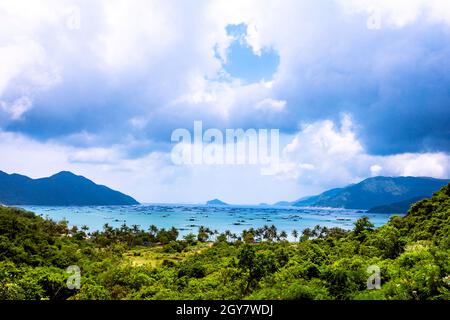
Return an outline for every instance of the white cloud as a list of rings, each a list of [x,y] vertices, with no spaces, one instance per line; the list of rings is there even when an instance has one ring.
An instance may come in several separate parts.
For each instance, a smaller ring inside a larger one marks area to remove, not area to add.
[[[349,115],[343,115],[340,126],[336,126],[332,121],[328,120],[311,123],[302,125],[300,130],[282,152],[282,159],[280,176],[284,179],[289,179],[293,178],[301,184],[323,185],[338,184],[344,184],[360,177],[361,172],[355,172],[354,161],[362,152],[363,148],[353,131],[353,125]]]
[[[32,40],[23,40],[2,46],[0,44],[0,58],[1,62],[0,69],[0,97],[10,89],[13,82],[17,82],[15,90],[19,87],[20,92],[27,94],[28,93],[46,89],[59,82],[59,76],[56,69],[49,61],[43,48],[37,43]]]
[[[111,164],[116,163],[120,160],[121,156],[120,152],[117,150],[112,148],[106,149],[108,148],[87,148],[82,150],[78,150],[68,155],[68,161],[74,163],[87,163],[91,164],[95,163],[104,164]]]
[[[358,139],[355,130],[355,126],[349,115],[343,115],[339,127],[329,120],[321,121],[303,125],[301,129],[284,149],[278,176],[283,180],[293,179],[304,185],[317,185],[331,187],[341,186],[359,181],[370,176],[382,175],[391,176],[426,176],[438,178],[448,178],[450,174],[450,156],[444,153],[411,153],[383,156],[375,156],[367,153]]]
[[[283,110],[286,105],[286,101],[284,100],[278,100],[270,98],[267,98],[260,101],[255,105],[255,109],[260,110],[270,110],[279,111]]]
[[[450,2],[443,0],[398,0],[394,1],[386,0],[338,0],[339,4],[349,13],[365,13],[369,16],[370,15],[379,14],[382,25],[394,27],[403,27],[416,21],[421,18],[425,18],[425,21],[432,23],[443,23],[450,24]]]
[[[138,129],[143,129],[148,123],[148,119],[141,117],[135,117],[130,119],[130,122],[132,126]]]
[[[124,155],[123,150],[126,146],[117,146],[109,148],[76,148],[48,142],[44,143],[31,140],[22,135],[0,132],[0,169],[9,173],[18,173],[27,175],[34,178],[38,178],[51,175],[59,171],[68,170],[86,177],[97,183],[103,184],[136,197],[139,201],[156,203],[165,202],[179,202],[202,203],[209,199],[220,197],[232,203],[246,203],[273,202],[289,198],[296,198],[302,191],[295,181],[279,181],[273,176],[265,176],[261,175],[259,166],[244,165],[234,166],[221,165],[217,166],[200,165],[196,166],[177,166],[172,164],[169,153],[152,152],[133,159],[127,159]],[[271,193],[267,195],[268,188],[273,188]]]
[[[0,110],[2,110],[9,114],[10,118],[13,120],[20,120],[23,114],[32,108],[32,101],[27,97],[22,97],[18,99],[17,99],[11,103],[6,102],[4,101],[0,101]]]
[[[158,152],[152,152],[135,159],[127,159],[124,155],[123,150],[126,146],[116,146],[109,148],[88,148],[88,149],[69,147],[53,142],[38,142],[18,134],[0,132],[0,170],[10,173],[20,173],[34,178],[38,178],[52,175],[60,171],[68,170],[86,177],[97,183],[103,184],[136,197],[141,201],[169,201],[174,198],[173,182],[178,179],[179,171],[183,169],[171,165],[169,155]]]
[[[376,164],[371,166],[370,167],[371,176],[379,176],[383,169],[380,165]]]
[[[421,153],[417,154],[411,153],[401,154],[382,157],[371,157],[374,159],[379,159],[383,167],[380,171],[381,174],[397,176],[426,176],[440,178],[448,178],[450,175],[450,156],[444,153],[439,152],[437,153]]]
[[[290,92],[304,94],[307,89],[325,90],[323,78],[332,78],[344,88],[355,71],[389,73],[393,68],[382,63],[403,61],[405,56],[377,49],[378,43],[370,43],[367,50],[374,51],[374,55],[362,55],[347,63],[347,41],[352,43],[354,36],[341,36],[355,24],[344,24],[354,15],[371,16],[375,7],[380,10],[382,26],[401,28],[419,20],[423,23],[450,23],[450,2],[436,0],[366,1],[299,1],[221,0],[209,2],[155,1],[78,1],[52,0],[35,2],[23,0],[0,2],[0,90],[1,108],[12,121],[24,118],[29,110],[38,111],[34,99],[51,88],[59,96],[64,96],[67,84],[79,88],[81,93],[94,95],[101,101],[118,92],[129,113],[119,120],[140,131],[153,124],[164,126],[155,114],[161,112],[164,118],[214,117],[219,121],[253,119],[269,114],[278,114],[292,106],[299,109],[306,106],[297,105],[286,97]],[[371,175],[425,175],[439,177],[449,177],[449,155],[442,153],[413,153],[388,156],[373,156],[366,151],[350,116],[344,115],[339,125],[328,120],[305,123],[285,149],[279,176],[283,181],[276,181],[276,177],[259,177],[259,168],[182,168],[171,166],[166,153],[152,152],[133,160],[125,157],[125,148],[119,144],[127,142],[128,135],[117,145],[84,148],[68,146],[81,142],[94,146],[99,137],[83,128],[57,142],[37,142],[19,135],[0,132],[0,169],[36,176],[48,175],[60,170],[72,170],[148,201],[199,200],[224,194],[232,201],[271,201],[264,198],[270,188],[273,200],[294,198],[308,187],[308,193],[357,181]],[[257,55],[266,47],[272,47],[280,56],[280,66],[271,81],[247,84],[223,74],[222,65],[226,60],[226,51],[231,41],[225,30],[226,25],[242,23],[248,26],[246,41]],[[358,46],[365,47],[361,31],[367,26],[363,23],[355,33]],[[66,104],[59,104],[55,113],[71,115]],[[74,26],[74,12],[80,14],[79,28]],[[96,105],[89,105],[89,111],[96,115]],[[210,190],[213,178],[218,182],[215,190]],[[113,115],[116,111],[112,103],[108,111]],[[334,74],[328,70],[332,58]],[[343,17],[339,15],[341,9],[347,14]],[[68,101],[81,97],[69,96]],[[329,41],[334,36],[340,41]]]

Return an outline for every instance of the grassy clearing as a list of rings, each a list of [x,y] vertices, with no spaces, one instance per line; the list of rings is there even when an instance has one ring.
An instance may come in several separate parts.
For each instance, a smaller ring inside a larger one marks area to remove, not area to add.
[[[127,251],[124,255],[126,261],[130,261],[134,266],[142,266],[142,265],[154,267],[158,267],[162,265],[164,261],[178,262],[183,260],[190,256],[200,253],[213,245],[212,241],[205,243],[198,243],[195,245],[187,247],[183,252],[174,252],[169,253],[164,251],[164,245],[158,245],[150,247],[137,247]]]

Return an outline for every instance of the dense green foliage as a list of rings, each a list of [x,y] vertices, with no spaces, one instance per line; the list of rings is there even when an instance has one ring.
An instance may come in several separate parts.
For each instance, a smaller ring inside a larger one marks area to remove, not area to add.
[[[177,229],[164,230],[152,225],[146,232],[137,226],[114,229],[107,225],[102,232],[89,233],[86,227],[69,229],[66,222],[56,223],[18,209],[0,207],[0,299],[450,299],[450,186],[445,186],[432,197],[413,204],[406,217],[394,217],[385,225],[376,229],[367,218],[359,219],[352,231],[318,227],[291,234],[299,242],[288,242],[286,233],[277,231],[274,226],[247,230],[239,237],[228,232],[217,234],[206,228],[200,228],[197,235],[190,234],[179,241]],[[70,291],[65,283],[69,275],[65,270],[71,264],[81,268],[81,289]],[[381,290],[367,290],[368,266],[379,266],[381,273]]]

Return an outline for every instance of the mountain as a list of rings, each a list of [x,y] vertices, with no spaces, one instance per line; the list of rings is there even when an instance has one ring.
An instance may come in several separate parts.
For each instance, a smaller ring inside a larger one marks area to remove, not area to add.
[[[15,174],[10,174],[0,171],[0,203],[8,205],[46,205],[50,206],[91,205],[130,205],[139,204],[136,200],[129,196],[102,185],[98,185],[85,177],[76,175],[70,172],[64,171],[49,177],[37,179],[32,179],[26,176]]]
[[[330,195],[328,196],[330,196],[337,192],[341,188],[337,188],[335,189],[331,189],[327,191],[320,195],[312,196],[306,196],[294,201],[279,201],[273,204],[273,206],[310,206],[314,206],[315,202],[322,196]],[[299,204],[297,205],[297,203],[301,203]]]
[[[228,204],[218,199],[212,199],[214,200],[210,200],[205,203],[208,205],[228,205]]]
[[[281,207],[292,206],[292,202],[286,201],[280,201],[276,202],[272,205],[279,207]]]
[[[402,201],[394,203],[384,205],[376,206],[371,208],[366,212],[371,213],[392,213],[403,214],[407,213],[412,204],[413,204],[425,198],[428,198],[425,196],[418,196],[420,197],[416,197]]]
[[[291,206],[292,204],[292,202],[286,201],[280,201],[275,203],[274,202],[273,206]]]
[[[331,189],[321,194],[299,200],[293,203],[294,206],[309,206],[332,207],[355,209],[369,209],[378,206],[389,204],[393,204],[415,198],[429,197],[434,192],[450,182],[450,179],[438,179],[426,177],[386,177],[380,176],[366,179],[358,183],[342,188]]]
[[[296,206],[317,206],[317,202],[324,198],[331,198],[339,194],[339,192],[344,188],[335,188],[324,192],[319,195],[304,197],[298,200],[293,202],[291,205]]]

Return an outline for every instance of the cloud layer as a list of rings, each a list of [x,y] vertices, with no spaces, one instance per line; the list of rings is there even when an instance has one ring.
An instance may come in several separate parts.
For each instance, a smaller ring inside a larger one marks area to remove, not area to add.
[[[206,126],[220,128],[279,128],[286,141],[284,165],[278,176],[262,178],[249,174],[247,179],[258,181],[266,188],[278,183],[279,196],[293,197],[300,193],[351,182],[375,174],[448,176],[450,143],[450,8],[447,2],[438,0],[390,1],[355,0],[315,1],[220,1],[192,3],[187,1],[63,1],[50,0],[34,3],[19,1],[0,1],[0,112],[1,152],[20,155],[26,151],[15,149],[18,142],[53,159],[36,165],[17,162],[11,157],[3,157],[0,168],[37,175],[71,167],[94,177],[101,182],[113,184],[128,171],[130,183],[124,188],[145,200],[169,199],[170,190],[196,187],[200,196],[188,195],[176,198],[184,201],[202,199],[214,195],[202,186],[213,172],[216,179],[226,184],[226,176],[242,176],[244,168],[228,168],[221,173],[210,169],[175,168],[169,163],[170,135],[175,128],[192,128],[193,120],[202,120]],[[215,196],[226,195],[235,200],[270,201],[258,195],[259,190],[239,196],[223,186]],[[230,34],[230,26],[241,26],[241,30]],[[139,172],[146,172],[147,178],[138,179]],[[259,172],[258,168],[246,168],[247,172]],[[157,185],[150,188],[149,178]],[[331,170],[338,163],[340,170]]]

